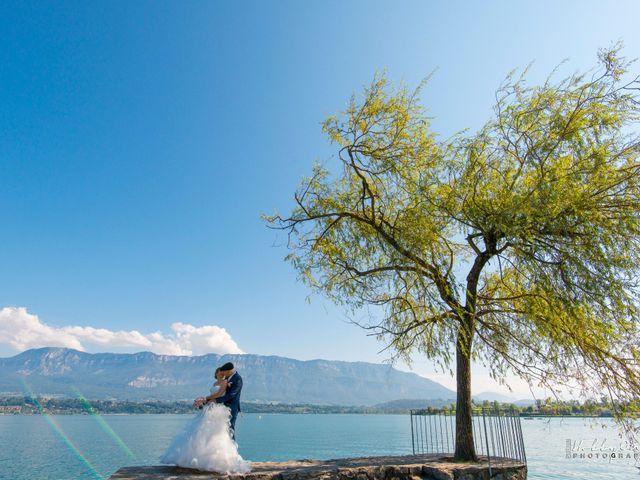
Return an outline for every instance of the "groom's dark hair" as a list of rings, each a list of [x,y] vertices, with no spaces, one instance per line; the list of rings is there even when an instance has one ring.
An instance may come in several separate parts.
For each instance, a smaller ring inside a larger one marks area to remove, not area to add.
[[[234,367],[233,363],[229,362],[226,363],[220,367],[220,370],[223,371],[230,371],[234,369]]]

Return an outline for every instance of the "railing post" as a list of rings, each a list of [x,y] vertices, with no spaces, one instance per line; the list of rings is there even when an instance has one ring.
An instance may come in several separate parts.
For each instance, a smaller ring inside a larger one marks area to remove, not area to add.
[[[522,429],[520,416],[518,416],[518,424],[517,422],[518,427],[519,437],[521,445],[522,457],[521,461],[522,460],[525,465],[527,464],[526,453]]]
[[[502,449],[501,452],[501,457],[506,457],[507,449],[507,444],[505,436],[505,434],[504,419],[499,409],[496,409],[496,413],[500,427],[500,440]]]
[[[489,473],[489,477],[490,479],[492,475],[491,462],[491,457],[489,449],[488,437],[487,430],[486,421],[485,410],[486,409],[482,408],[482,413],[484,429],[486,446],[487,457],[488,461]]]
[[[444,416],[445,421],[444,422],[445,426],[445,430],[446,434],[445,434],[447,445],[447,453],[451,453],[451,449],[449,441],[449,431],[447,423],[447,415],[445,411]]]
[[[496,444],[497,444],[494,433],[493,434],[493,429],[495,421],[495,417],[491,411],[488,412],[492,415],[489,415],[489,430],[491,430],[491,453],[493,453],[497,458],[497,455],[495,455],[497,451]]]
[[[412,448],[413,455],[415,455],[415,442],[414,435],[413,416],[413,410],[410,410],[410,416],[411,428]]]
[[[516,418],[516,413],[514,409],[512,409],[511,425],[512,423],[511,433],[514,445],[514,448],[515,458],[520,458],[519,445],[519,440],[516,429],[517,429],[515,422]]]
[[[505,411],[505,436],[507,447],[507,454],[504,456],[507,457],[512,458],[513,452],[512,439],[511,435],[512,431],[511,431],[509,415],[507,411]]]

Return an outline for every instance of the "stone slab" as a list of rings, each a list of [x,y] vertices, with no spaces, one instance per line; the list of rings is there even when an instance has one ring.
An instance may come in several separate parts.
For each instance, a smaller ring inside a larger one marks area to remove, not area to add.
[[[245,474],[228,475],[173,466],[134,466],[121,468],[110,477],[111,480],[203,480],[207,479],[226,480],[527,480],[527,465],[508,459],[498,460],[491,458],[491,476],[489,476],[489,464],[484,456],[476,463],[454,463],[452,457],[439,455],[409,455],[405,456],[386,456],[353,458],[326,460],[298,460],[283,462],[252,462],[252,472]]]

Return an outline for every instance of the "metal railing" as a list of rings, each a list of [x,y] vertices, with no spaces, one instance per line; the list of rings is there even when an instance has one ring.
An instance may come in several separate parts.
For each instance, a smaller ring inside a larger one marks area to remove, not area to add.
[[[526,464],[526,456],[519,414],[515,409],[485,408],[474,408],[472,412],[472,423],[474,444],[477,455],[486,457],[489,463],[490,475],[492,462],[516,461]],[[410,411],[413,454],[453,454],[455,450],[455,433],[456,415],[455,411],[423,409]]]

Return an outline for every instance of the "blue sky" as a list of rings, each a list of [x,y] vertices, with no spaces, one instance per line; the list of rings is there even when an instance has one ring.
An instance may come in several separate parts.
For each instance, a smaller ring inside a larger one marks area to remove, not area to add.
[[[529,78],[538,83],[564,58],[571,60],[563,71],[584,70],[594,65],[597,50],[623,39],[626,57],[640,57],[639,5],[636,1],[620,2],[391,2],[372,1],[184,2],[39,2],[7,1],[0,3],[0,259],[0,307],[21,307],[54,330],[74,326],[170,335],[172,323],[224,328],[243,352],[299,357],[382,362],[388,355],[376,353],[383,346],[346,321],[344,313],[319,296],[311,296],[284,259],[283,236],[265,227],[261,213],[288,212],[300,177],[309,173],[314,160],[328,160],[334,151],[319,129],[322,119],[343,109],[351,94],[370,81],[375,72],[386,69],[390,78],[414,86],[434,69],[438,69],[423,93],[423,101],[433,118],[433,129],[445,136],[464,128],[477,129],[490,115],[494,91],[509,70],[535,62]],[[0,337],[0,356],[13,355],[17,350]],[[428,363],[417,359],[414,370],[425,375],[433,374]]]

